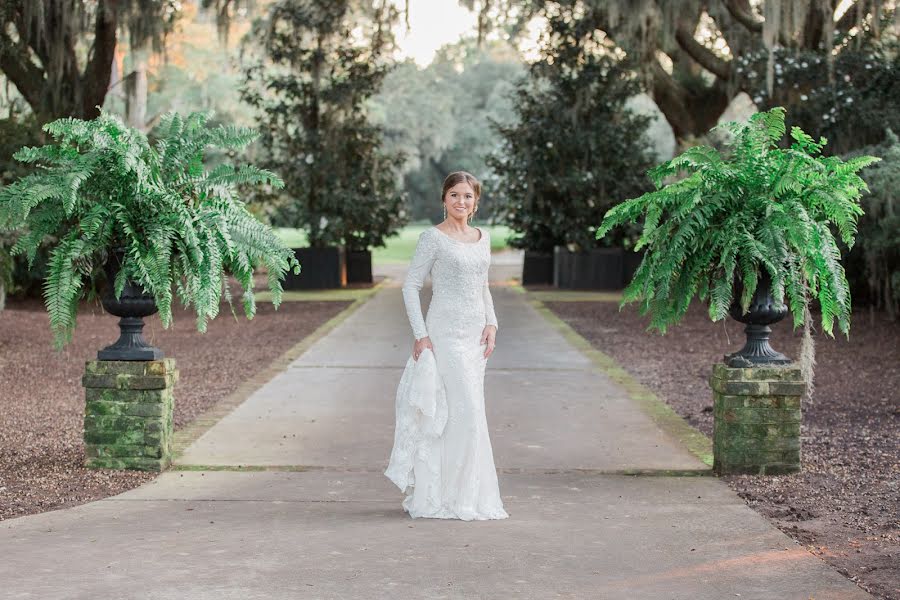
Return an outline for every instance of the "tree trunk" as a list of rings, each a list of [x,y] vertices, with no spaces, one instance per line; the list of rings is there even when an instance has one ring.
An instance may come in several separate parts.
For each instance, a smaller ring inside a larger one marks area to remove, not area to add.
[[[719,118],[727,107],[730,100],[724,85],[717,81],[713,86],[699,93],[693,93],[681,85],[658,64],[653,64],[653,99],[658,106],[673,129],[674,134],[679,141],[690,136],[698,137],[704,135],[709,129],[717,124]]]
[[[126,121],[131,126],[144,131],[147,124],[148,65],[151,52],[151,41],[148,37],[142,44],[131,49],[131,56],[132,70],[126,78]]]
[[[99,115],[99,109],[103,104],[109,88],[117,39],[119,0],[99,0],[95,25],[95,37],[91,59],[85,70],[82,88],[83,105],[80,112],[83,119],[92,119]],[[69,116],[65,114],[56,116]]]
[[[0,25],[0,71],[15,85],[41,123],[63,117],[92,118],[98,115],[109,87],[118,27],[119,0],[98,0],[93,28],[93,41],[87,64],[82,73],[78,63],[77,32],[72,33],[71,22],[76,16],[65,3],[44,2],[40,30],[24,11],[12,11]]]

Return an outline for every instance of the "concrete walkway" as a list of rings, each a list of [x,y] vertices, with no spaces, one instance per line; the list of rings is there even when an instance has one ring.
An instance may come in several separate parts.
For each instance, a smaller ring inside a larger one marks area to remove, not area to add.
[[[397,284],[385,287],[324,338],[188,447],[175,468],[143,487],[96,503],[0,522],[0,595],[4,598],[224,599],[319,598],[378,599],[414,598],[759,599],[849,599],[870,597],[751,511],[725,484],[707,475],[708,467],[662,430],[514,288],[499,286],[493,290],[500,327],[497,350],[489,362],[486,381],[486,407],[503,499],[511,518],[500,521],[466,522],[409,518],[400,508],[401,494],[383,474],[393,441],[394,393],[412,343]],[[503,264],[493,274],[505,277]]]

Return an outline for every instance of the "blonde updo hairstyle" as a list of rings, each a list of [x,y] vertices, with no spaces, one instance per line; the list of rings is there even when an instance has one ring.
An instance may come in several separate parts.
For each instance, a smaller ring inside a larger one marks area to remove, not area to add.
[[[458,171],[449,174],[445,179],[442,186],[441,201],[442,205],[445,204],[446,195],[451,188],[461,183],[467,183],[472,187],[475,197],[475,203],[473,212],[468,215],[467,221],[471,221],[475,213],[478,209],[478,202],[480,198],[482,189],[481,183],[474,176],[467,172],[463,171]]]

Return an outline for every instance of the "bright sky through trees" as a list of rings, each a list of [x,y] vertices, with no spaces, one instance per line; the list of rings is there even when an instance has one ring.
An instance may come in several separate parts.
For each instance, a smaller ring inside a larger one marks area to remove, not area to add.
[[[456,0],[410,0],[410,11],[409,18],[411,30],[407,31],[403,24],[397,36],[400,49],[399,58],[411,58],[421,67],[427,66],[433,59],[436,51],[443,45],[457,42],[462,37],[475,34],[477,18],[476,14],[460,6]],[[402,0],[396,4],[402,7]]]

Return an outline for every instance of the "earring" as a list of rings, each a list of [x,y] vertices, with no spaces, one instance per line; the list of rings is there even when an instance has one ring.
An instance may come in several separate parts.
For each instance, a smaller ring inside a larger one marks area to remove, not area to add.
[[[443,217],[446,221],[447,216],[446,205],[445,203],[443,206]]]

